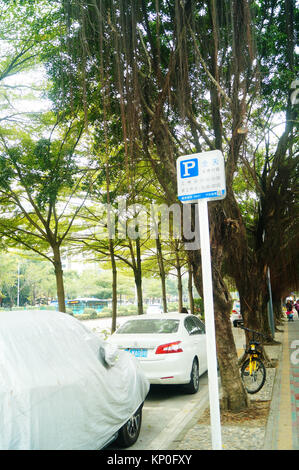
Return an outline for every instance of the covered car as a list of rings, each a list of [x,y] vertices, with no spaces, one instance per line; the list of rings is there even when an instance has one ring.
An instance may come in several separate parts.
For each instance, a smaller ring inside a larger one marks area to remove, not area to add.
[[[109,345],[87,328],[78,320],[67,314],[53,311],[5,311],[0,313],[0,449],[49,449],[78,450],[103,448],[120,434],[125,437],[124,444],[130,445],[136,438],[135,434],[130,441],[130,423],[141,422],[141,408],[149,389],[149,383],[142,372],[136,359],[129,353],[120,351],[114,352]]]

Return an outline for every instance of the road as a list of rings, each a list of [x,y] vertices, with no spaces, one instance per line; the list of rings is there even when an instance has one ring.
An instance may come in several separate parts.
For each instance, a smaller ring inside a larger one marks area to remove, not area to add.
[[[150,390],[143,407],[143,412],[141,432],[137,441],[129,450],[166,450],[171,448],[171,444],[192,418],[200,409],[204,410],[208,403],[208,383],[207,372],[200,379],[200,386],[199,390],[196,394],[192,395],[185,394],[182,388],[177,386],[151,386]],[[118,450],[119,448],[112,444],[108,449]]]
[[[152,386],[143,408],[143,421],[140,435],[138,441],[129,449],[136,450],[168,450],[171,443],[179,434],[197,411],[201,408],[205,408],[208,402],[208,385],[207,372],[200,379],[199,391],[193,395],[186,394],[181,387],[169,386]]]
[[[101,319],[87,320],[82,321],[82,323],[93,331],[103,336],[104,336],[106,332],[110,334],[111,330],[111,325],[112,321],[111,318],[105,318]],[[117,318],[117,327],[121,326],[123,323],[129,319],[132,319],[138,317],[138,315],[134,316],[121,316]]]
[[[129,450],[163,450],[168,449],[175,436],[179,434],[196,412],[200,409],[205,408],[208,402],[208,377],[206,373],[200,377],[199,391],[193,395],[186,394],[181,386],[151,386],[149,393],[145,401],[143,409],[142,427],[138,441]],[[86,326],[98,334],[103,334],[102,332],[109,329],[111,325],[111,318],[83,321]],[[128,317],[120,317],[117,324],[122,324]],[[113,445],[109,448],[117,449]]]

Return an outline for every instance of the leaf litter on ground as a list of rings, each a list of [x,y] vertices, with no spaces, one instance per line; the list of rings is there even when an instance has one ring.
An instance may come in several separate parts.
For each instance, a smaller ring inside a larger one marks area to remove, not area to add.
[[[245,424],[249,426],[265,426],[267,422],[268,417],[270,408],[270,401],[261,401],[255,400],[250,402],[248,408],[239,412],[234,412],[226,410],[221,409],[220,413],[221,415],[221,425],[238,426],[244,426]],[[200,424],[210,424],[210,411],[208,407],[203,414],[196,423]]]

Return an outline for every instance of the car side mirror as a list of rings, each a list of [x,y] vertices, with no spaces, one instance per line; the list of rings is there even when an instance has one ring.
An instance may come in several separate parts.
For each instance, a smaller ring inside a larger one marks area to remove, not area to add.
[[[117,347],[108,343],[104,345],[106,346],[100,346],[99,351],[99,357],[100,361],[104,364],[105,367],[110,367],[114,366],[117,361],[119,357],[118,351]]]

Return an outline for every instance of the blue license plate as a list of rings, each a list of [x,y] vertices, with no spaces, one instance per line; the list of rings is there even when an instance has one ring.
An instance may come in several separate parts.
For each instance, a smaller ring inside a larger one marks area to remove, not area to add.
[[[139,358],[143,358],[147,357],[147,349],[135,348],[126,348],[128,349],[124,349],[127,351],[134,355],[134,356]]]

